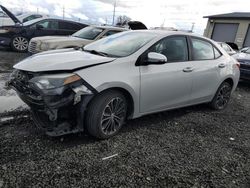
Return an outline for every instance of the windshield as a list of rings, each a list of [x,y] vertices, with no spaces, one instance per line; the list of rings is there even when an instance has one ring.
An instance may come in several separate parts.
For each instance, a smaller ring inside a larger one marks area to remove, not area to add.
[[[72,36],[81,38],[90,40],[94,40],[99,34],[103,32],[104,29],[95,27],[91,27],[92,26],[88,27],[84,27],[86,28],[80,30],[72,35]]]
[[[25,26],[28,26],[33,24],[39,21],[44,20],[43,18],[38,18],[36,19],[35,19],[28,21],[22,24]]]
[[[101,52],[107,54],[111,56],[120,57],[125,57],[130,55],[134,53],[147,43],[157,36],[156,34],[152,33],[143,32],[139,32],[127,31],[129,32],[124,32],[112,35],[106,38],[100,40],[96,42],[90,44],[84,47],[84,50],[89,51],[96,51]]]

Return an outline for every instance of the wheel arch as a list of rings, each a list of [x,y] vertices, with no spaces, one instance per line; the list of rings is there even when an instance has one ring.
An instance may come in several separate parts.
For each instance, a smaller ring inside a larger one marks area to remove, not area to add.
[[[225,82],[229,83],[231,86],[233,88],[235,84],[233,78],[229,77],[227,78],[221,83]]]
[[[99,94],[107,91],[114,90],[121,92],[126,97],[128,104],[128,112],[127,117],[128,119],[132,119],[135,115],[139,111],[137,103],[138,103],[135,92],[133,90],[131,87],[123,83],[115,84],[111,84],[113,85],[107,84],[105,84],[97,88],[97,90]]]

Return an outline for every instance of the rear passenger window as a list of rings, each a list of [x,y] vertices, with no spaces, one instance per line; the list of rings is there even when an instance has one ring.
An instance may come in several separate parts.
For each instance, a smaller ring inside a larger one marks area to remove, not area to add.
[[[209,60],[214,59],[215,55],[214,57],[214,52],[213,48],[214,48],[211,43],[207,42],[206,41],[194,38],[191,38],[192,44],[192,59],[195,60]]]
[[[59,29],[66,30],[77,30],[75,31],[79,30],[80,30],[80,29],[79,25],[67,22],[59,22]]]

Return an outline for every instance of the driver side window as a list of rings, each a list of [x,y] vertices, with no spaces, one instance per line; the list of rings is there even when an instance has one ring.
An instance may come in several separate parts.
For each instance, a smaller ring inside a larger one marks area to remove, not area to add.
[[[43,21],[41,21],[36,24],[33,26],[31,27],[36,28],[37,25],[41,25],[43,28],[44,29],[58,29],[58,22],[57,21],[45,20]]]
[[[42,27],[46,29],[49,28],[49,21],[44,21],[40,22],[39,21],[38,25],[44,26]]]
[[[187,41],[185,36],[177,36],[173,37],[168,37],[163,39],[156,44],[150,48],[149,52],[154,52],[162,54],[166,56],[168,60],[168,62],[179,62],[188,61],[188,50]]]

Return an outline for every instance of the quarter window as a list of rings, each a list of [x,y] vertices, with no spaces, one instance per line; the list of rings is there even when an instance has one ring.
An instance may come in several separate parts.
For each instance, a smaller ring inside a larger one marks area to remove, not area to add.
[[[195,38],[191,38],[193,50],[192,51],[192,59],[195,60],[209,60],[214,59],[215,55],[214,57],[214,52],[212,44],[203,40],[200,40]]]
[[[170,62],[179,62],[188,61],[188,50],[186,37],[182,36],[178,36],[174,37],[168,37],[160,41],[155,45],[150,48],[149,52],[154,52],[162,54],[166,56],[169,63]]]
[[[221,52],[219,52],[214,46],[214,51],[215,59],[219,58],[221,56]]]

